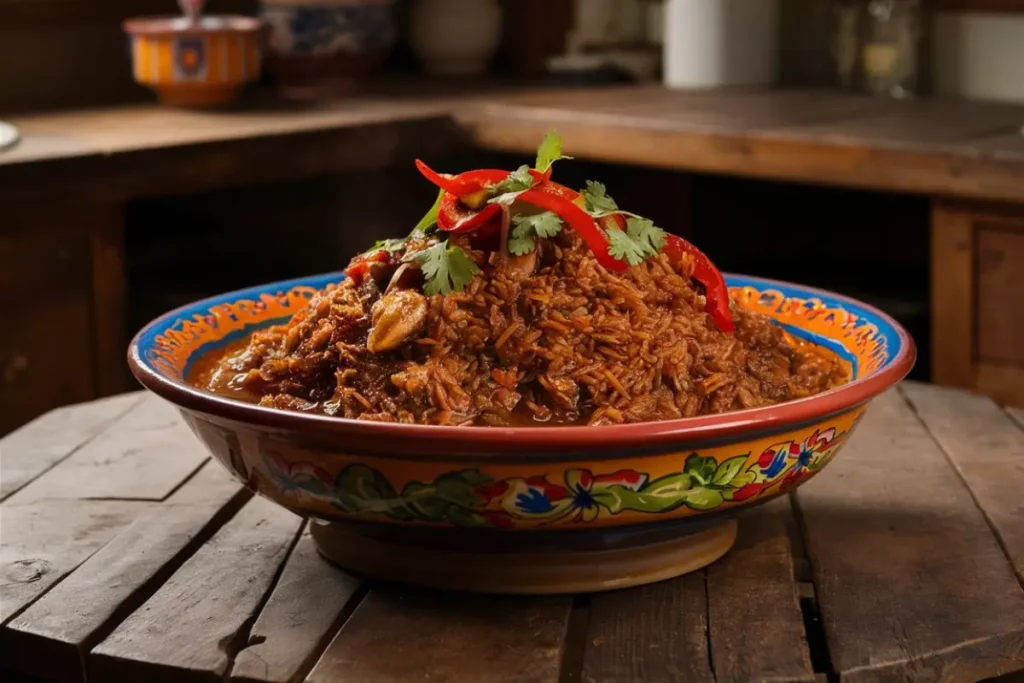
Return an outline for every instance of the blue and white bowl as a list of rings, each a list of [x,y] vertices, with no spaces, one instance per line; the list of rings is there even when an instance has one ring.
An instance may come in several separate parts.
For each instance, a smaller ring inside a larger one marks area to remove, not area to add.
[[[347,91],[381,63],[394,45],[396,34],[393,0],[262,0],[262,16],[268,28],[268,67],[287,94],[329,94]]]

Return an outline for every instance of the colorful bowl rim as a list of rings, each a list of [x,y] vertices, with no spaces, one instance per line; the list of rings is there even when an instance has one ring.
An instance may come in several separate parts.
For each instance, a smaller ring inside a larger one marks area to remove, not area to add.
[[[641,452],[672,444],[711,445],[795,429],[856,408],[899,382],[909,373],[916,359],[916,346],[910,334],[890,316],[870,304],[825,290],[767,278],[724,273],[731,286],[753,285],[774,288],[790,296],[813,297],[849,308],[891,329],[899,342],[895,356],[872,374],[819,394],[761,408],[743,409],[719,414],[622,425],[594,426],[578,425],[529,427],[445,426],[373,422],[264,407],[207,392],[161,374],[144,357],[142,347],[173,321],[209,310],[215,303],[258,297],[259,293],[286,291],[293,287],[341,280],[345,276],[339,272],[297,278],[244,288],[187,304],[153,319],[136,334],[128,348],[128,362],[133,375],[146,388],[182,408],[243,424],[257,425],[265,429],[297,433],[322,443],[324,439],[346,445],[336,437],[354,440],[352,451],[365,450],[356,444],[372,444],[369,450],[399,453],[500,454],[527,454],[543,452],[595,452],[620,451]]]
[[[223,34],[246,34],[259,32],[264,24],[259,18],[242,15],[215,15],[203,15],[198,22],[189,22],[188,18],[181,15],[159,15],[134,17],[126,19],[122,22],[122,30],[131,35],[162,36],[168,35],[179,36],[207,36]]]

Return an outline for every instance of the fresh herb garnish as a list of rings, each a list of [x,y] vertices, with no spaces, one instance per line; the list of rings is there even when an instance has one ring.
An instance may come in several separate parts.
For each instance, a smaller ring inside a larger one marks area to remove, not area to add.
[[[461,247],[449,244],[447,240],[438,243],[416,254],[413,259],[419,263],[425,278],[424,291],[427,295],[441,294],[445,295],[455,291],[461,291],[480,270]]]
[[[657,226],[649,219],[630,216],[627,220],[627,235],[635,242],[641,244],[647,256],[654,256],[661,252],[666,242],[665,231]]]
[[[627,221],[627,230],[623,231],[617,228],[608,228],[604,231],[609,240],[609,254],[617,259],[625,261],[631,265],[639,265],[647,258],[657,255],[665,245],[665,232],[654,225],[652,221],[643,218],[629,217]]]
[[[413,229],[413,233],[420,232],[424,232],[437,222],[441,202],[444,194],[444,189],[438,191],[437,197],[433,205],[421,219]]]
[[[517,170],[512,172],[502,181],[493,187],[493,191],[495,195],[499,195],[512,192],[519,192],[530,188],[533,184],[534,180],[527,165],[522,165]]]
[[[536,238],[552,238],[562,230],[562,220],[552,212],[548,211],[539,214],[523,216],[514,216],[512,220],[514,225],[508,244],[508,249],[511,254],[519,256],[531,253],[536,247]]]
[[[409,237],[404,238],[390,238],[377,241],[372,247],[361,254],[362,257],[368,257],[380,251],[384,251],[389,254],[393,254],[403,249]]]
[[[535,165],[535,169],[542,173],[546,172],[554,162],[564,159],[572,159],[573,157],[563,155],[562,150],[562,142],[560,136],[557,132],[553,130],[546,134],[541,144],[538,149]]]
[[[618,212],[618,207],[615,201],[608,195],[604,183],[586,180],[586,189],[581,193],[584,199],[587,212],[593,215],[606,215],[610,213]]]

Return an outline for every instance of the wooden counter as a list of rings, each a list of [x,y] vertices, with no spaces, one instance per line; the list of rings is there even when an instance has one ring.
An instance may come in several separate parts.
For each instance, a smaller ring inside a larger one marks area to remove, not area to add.
[[[120,388],[108,378],[123,365],[124,207],[131,198],[196,192],[406,164],[416,156],[431,158],[472,145],[487,150],[531,154],[544,131],[557,127],[575,157],[687,171],[914,194],[932,198],[933,376],[944,384],[979,389],[1007,403],[1024,404],[1024,332],[1017,314],[1024,302],[1024,229],[1024,107],[951,101],[901,102],[819,91],[670,92],[659,87],[469,92],[455,88],[443,93],[420,87],[307,107],[288,106],[257,96],[236,111],[200,112],[141,105],[13,118],[24,136],[20,145],[0,154],[0,199],[5,211],[0,234],[0,290],[16,303],[28,280],[52,307],[41,313],[38,306],[14,305],[14,323],[0,328],[0,382],[55,388],[34,400],[0,388],[0,410],[28,417],[67,400],[83,400]],[[55,320],[64,320],[89,340],[63,370],[37,358],[44,346],[33,341]],[[49,269],[61,277],[41,277]]]
[[[320,559],[302,519],[241,487],[197,442],[173,407],[152,395],[136,393],[58,410],[0,440],[3,474],[0,509],[4,524],[0,562],[0,680],[110,683],[131,682],[398,683],[429,680],[453,683],[664,682],[745,683],[755,681],[891,683],[969,683],[1002,675],[1004,683],[1024,682],[1024,602],[1018,579],[1024,572],[1024,520],[1018,507],[1024,480],[1024,416],[971,393],[907,383],[876,398],[849,444],[824,471],[796,491],[742,515],[736,547],[709,567],[653,585],[591,595],[507,598],[424,591],[351,576]]]

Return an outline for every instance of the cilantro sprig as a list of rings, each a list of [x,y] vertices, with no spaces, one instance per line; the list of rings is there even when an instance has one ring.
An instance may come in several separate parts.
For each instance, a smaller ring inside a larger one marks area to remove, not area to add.
[[[587,180],[586,187],[581,193],[584,199],[586,212],[599,217],[613,213],[619,212],[618,204],[607,193],[606,187],[603,183]]]
[[[539,214],[513,217],[512,221],[514,225],[508,244],[509,253],[519,256],[529,254],[536,248],[536,238],[551,238],[557,235],[563,228],[562,220],[552,212],[548,211]]]
[[[538,149],[535,165],[535,169],[542,173],[546,172],[554,162],[565,159],[571,160],[573,157],[564,155],[562,151],[562,143],[560,135],[556,131],[552,130],[546,134],[541,144]]]
[[[604,231],[609,240],[609,253],[615,258],[625,261],[631,265],[639,265],[647,258],[657,255],[665,245],[665,232],[648,219],[629,217],[627,221],[627,230],[623,231],[617,228],[608,228]]]
[[[620,209],[614,199],[608,195],[604,184],[588,180],[582,193],[585,209],[592,217],[599,218],[615,214],[623,216],[626,220],[626,231],[614,227],[606,227],[604,231],[609,240],[609,254],[632,265],[638,265],[647,258],[657,255],[664,246],[666,239],[664,230],[656,226],[651,220]]]
[[[440,294],[445,295],[455,291],[461,291],[480,270],[476,264],[463,249],[445,240],[415,254],[412,259],[419,263],[425,279],[424,292],[428,295]]]

